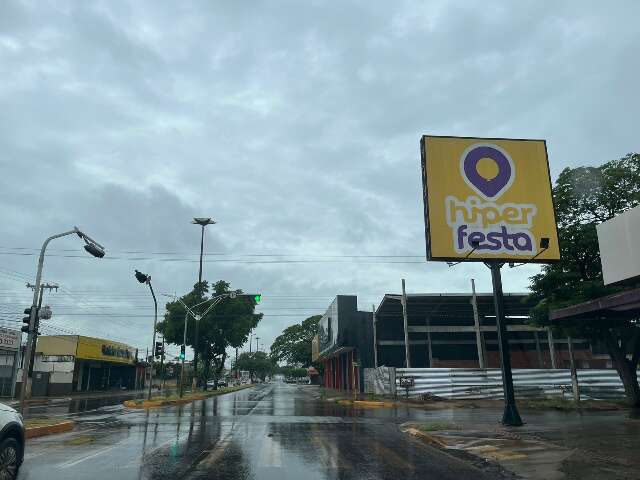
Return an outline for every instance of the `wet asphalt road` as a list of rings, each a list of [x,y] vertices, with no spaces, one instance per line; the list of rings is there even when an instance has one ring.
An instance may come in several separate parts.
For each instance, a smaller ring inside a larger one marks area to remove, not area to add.
[[[427,420],[428,413],[412,409],[354,409],[320,400],[317,387],[280,384],[263,385],[179,407],[170,407],[147,411],[125,409],[120,405],[109,405],[82,412],[72,412],[66,415],[76,421],[75,432],[30,440],[19,479],[63,479],[121,480],[132,479],[296,479],[486,479],[494,477],[418,441],[399,431],[398,425],[410,420]]]

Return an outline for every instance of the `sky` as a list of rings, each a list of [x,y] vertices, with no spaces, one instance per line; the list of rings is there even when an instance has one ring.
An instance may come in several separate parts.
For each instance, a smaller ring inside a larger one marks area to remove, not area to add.
[[[53,241],[45,262],[44,279],[61,285],[44,299],[54,310],[42,333],[76,333],[123,341],[143,350],[151,345],[153,306],[150,293],[132,277],[135,268],[150,274],[162,308],[168,298],[159,294],[185,294],[197,280],[200,231],[189,221],[195,216],[211,216],[219,223],[206,229],[204,279],[229,281],[233,287],[264,295],[259,310],[266,314],[255,332],[264,350],[285,327],[326,310],[335,294],[355,294],[362,310],[377,306],[384,293],[398,293],[404,277],[408,292],[468,292],[473,277],[480,291],[490,291],[490,272],[482,265],[426,262],[419,141],[423,134],[546,139],[553,179],[565,166],[596,165],[638,150],[640,3],[633,1],[494,1],[299,2],[31,1],[6,0],[0,3],[0,219],[0,325],[16,327],[32,296],[25,283],[34,281],[39,248],[46,237],[77,226],[106,247],[105,259],[90,258],[75,235]],[[502,272],[505,292],[524,292],[538,267],[528,266]]]

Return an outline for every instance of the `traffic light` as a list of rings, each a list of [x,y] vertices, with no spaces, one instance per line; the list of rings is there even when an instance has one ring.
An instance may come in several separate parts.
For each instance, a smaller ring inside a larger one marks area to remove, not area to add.
[[[21,331],[25,333],[29,333],[30,329],[30,318],[32,310],[32,306],[24,310],[24,314],[28,316],[23,317],[22,321],[25,325],[22,326]]]
[[[161,357],[163,354],[163,346],[162,342],[156,342],[155,347],[155,357]]]
[[[184,360],[185,358],[185,347],[186,346],[182,345],[180,351],[179,358],[180,360]]]
[[[261,301],[261,294],[256,294],[254,297],[255,302],[258,303]]]

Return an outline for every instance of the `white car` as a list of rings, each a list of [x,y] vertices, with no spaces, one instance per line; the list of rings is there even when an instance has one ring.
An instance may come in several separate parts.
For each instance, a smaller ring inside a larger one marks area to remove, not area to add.
[[[25,434],[22,417],[16,410],[6,405],[0,403],[0,479],[12,480],[16,478],[20,467],[24,459],[25,441]]]

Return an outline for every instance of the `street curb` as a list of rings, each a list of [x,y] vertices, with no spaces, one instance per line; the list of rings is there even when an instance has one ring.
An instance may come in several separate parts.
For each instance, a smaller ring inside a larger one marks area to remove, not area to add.
[[[375,401],[361,400],[337,399],[338,400],[334,400],[337,404],[346,406],[363,407],[386,407],[388,408],[397,406],[396,402]]]
[[[74,429],[74,422],[70,421],[65,421],[63,422],[55,423],[55,424],[30,427],[25,427],[25,438],[32,438],[71,431]]]
[[[412,427],[409,427],[402,431],[420,439],[430,444],[438,447],[443,449],[447,449],[449,447],[446,443],[436,436]]]
[[[190,403],[195,401],[204,400],[211,397],[232,393],[256,386],[254,385],[247,385],[232,390],[216,392],[218,391],[209,392],[206,394],[198,394],[190,395],[186,398],[171,400],[143,400],[141,403],[134,400],[128,400],[122,403],[126,408],[141,409],[163,408],[161,407],[180,405]]]

